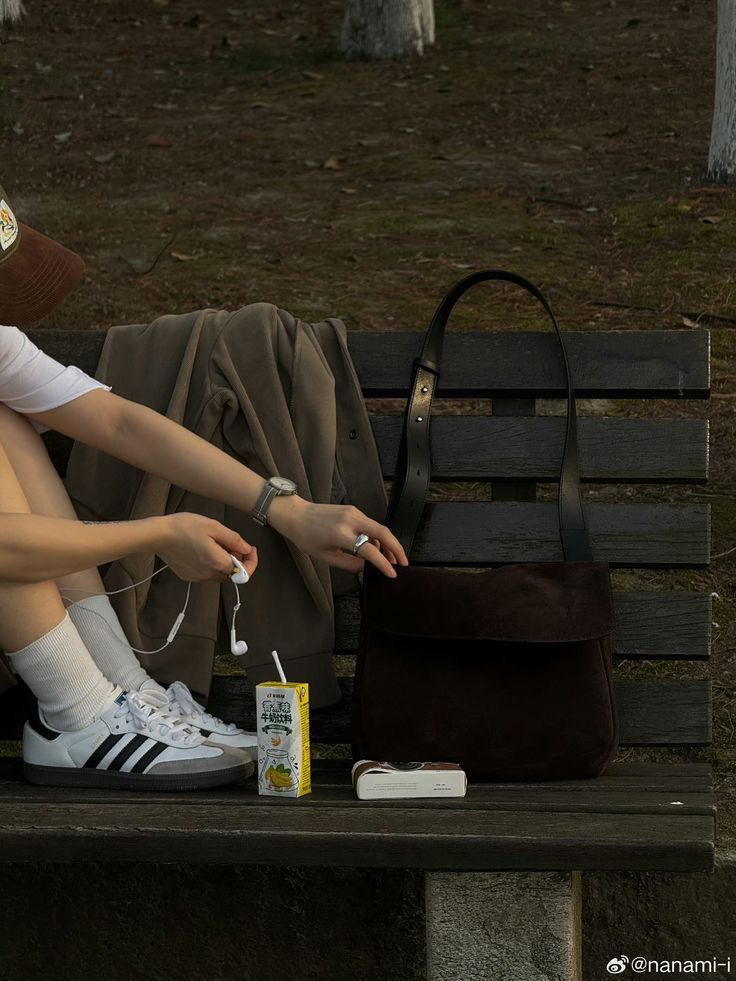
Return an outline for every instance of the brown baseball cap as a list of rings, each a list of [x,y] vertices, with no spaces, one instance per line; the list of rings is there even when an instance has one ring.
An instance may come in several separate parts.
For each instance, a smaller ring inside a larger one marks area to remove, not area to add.
[[[17,220],[4,191],[0,185],[0,323],[15,326],[27,326],[41,320],[51,312],[78,283],[85,269],[85,262],[80,256]]]

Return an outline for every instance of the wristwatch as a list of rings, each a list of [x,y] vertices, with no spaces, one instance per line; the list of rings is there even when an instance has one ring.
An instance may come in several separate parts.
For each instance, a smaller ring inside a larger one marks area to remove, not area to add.
[[[290,479],[274,475],[267,480],[254,508],[250,513],[253,520],[262,526],[268,525],[267,512],[274,497],[279,496],[287,496],[295,494],[298,486]]]

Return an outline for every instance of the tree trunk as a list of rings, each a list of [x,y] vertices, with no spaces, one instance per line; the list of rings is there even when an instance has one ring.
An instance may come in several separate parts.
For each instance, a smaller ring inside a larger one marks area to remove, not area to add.
[[[0,26],[4,23],[14,23],[20,20],[25,11],[22,0],[0,0]]]
[[[718,0],[718,22],[715,102],[708,167],[708,179],[720,183],[736,183],[736,0]]]
[[[423,55],[425,45],[434,43],[435,35],[434,9],[433,0],[347,0],[340,44],[341,51],[349,58],[366,58],[373,59],[400,58],[412,54]]]

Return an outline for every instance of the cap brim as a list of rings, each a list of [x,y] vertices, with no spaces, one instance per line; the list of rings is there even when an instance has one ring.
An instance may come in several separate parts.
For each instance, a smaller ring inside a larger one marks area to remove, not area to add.
[[[10,325],[27,326],[42,320],[56,307],[79,282],[85,269],[85,262],[80,256],[24,224],[19,223],[20,239],[18,247],[12,255],[0,263],[0,322]]]

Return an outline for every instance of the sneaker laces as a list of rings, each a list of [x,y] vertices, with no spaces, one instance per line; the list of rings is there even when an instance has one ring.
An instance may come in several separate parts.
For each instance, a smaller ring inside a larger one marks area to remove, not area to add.
[[[114,714],[115,719],[124,716],[126,720],[131,719],[134,725],[139,731],[162,736],[170,739],[172,743],[180,742],[188,746],[198,744],[199,733],[185,724],[182,720],[167,712],[169,701],[165,694],[152,690],[129,692]]]
[[[194,715],[201,717],[201,722],[204,728],[210,729],[223,728],[227,734],[239,734],[242,730],[233,723],[227,723],[207,712],[203,706],[195,700],[186,684],[180,681],[174,681],[168,688],[169,707],[178,709],[183,715],[188,717]]]

